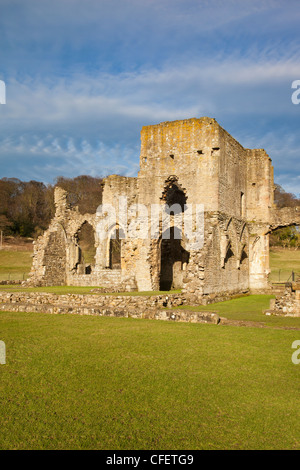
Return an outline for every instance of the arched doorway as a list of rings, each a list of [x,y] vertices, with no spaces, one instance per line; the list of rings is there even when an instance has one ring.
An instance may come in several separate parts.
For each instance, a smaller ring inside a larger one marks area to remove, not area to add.
[[[187,198],[185,193],[178,183],[176,177],[171,177],[166,181],[166,186],[161,198],[165,206],[165,214],[167,214],[169,226],[165,227],[161,237],[160,246],[160,290],[180,289],[182,286],[184,272],[189,261],[189,252],[185,249],[183,241],[184,223],[184,219],[183,214],[185,210]]]
[[[77,233],[77,241],[80,251],[79,259],[79,263],[77,267],[77,271],[81,274],[90,274],[93,270],[95,263],[96,248],[95,245],[95,235],[93,227],[86,221],[81,226]]]
[[[271,231],[269,235],[269,249],[270,267],[269,282],[276,284],[282,284],[288,282],[293,282],[300,274],[300,227],[295,224],[291,224],[276,228],[277,229]]]
[[[112,269],[121,269],[121,255],[122,243],[122,239],[124,239],[124,233],[122,229],[118,226],[116,226],[112,232],[110,237],[109,244],[109,267]]]
[[[173,226],[166,230],[167,233],[163,233],[161,241],[161,253],[160,276],[160,290],[165,291],[173,289],[180,289],[182,286],[183,275],[189,260],[189,252],[182,246],[181,231],[176,227]],[[168,234],[167,238],[164,237]]]

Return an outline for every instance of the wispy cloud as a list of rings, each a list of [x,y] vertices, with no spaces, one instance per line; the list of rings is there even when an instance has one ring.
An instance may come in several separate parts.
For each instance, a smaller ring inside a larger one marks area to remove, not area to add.
[[[56,160],[55,166],[49,160],[47,165],[41,163],[40,178],[43,171],[53,178],[58,158],[69,162],[59,170],[69,173],[80,171],[81,157],[87,154],[94,157],[85,161],[85,170],[89,172],[109,169],[132,173],[132,168],[137,169],[138,157],[139,133],[143,125],[169,120],[209,115],[215,117],[225,126],[229,119],[251,118],[253,114],[271,120],[279,110],[286,118],[293,117],[295,110],[290,99],[290,83],[300,70],[300,66],[291,60],[272,61],[262,60],[262,65],[245,58],[242,64],[233,57],[221,59],[217,64],[209,60],[201,65],[193,63],[183,66],[167,66],[158,70],[153,69],[115,75],[111,74],[84,75],[78,74],[68,78],[47,77],[44,81],[30,79],[20,82],[14,79],[8,82],[8,97],[7,104],[0,118],[2,139],[1,152],[4,158],[8,153],[23,154],[30,161],[39,154],[42,162],[47,158]],[[259,127],[253,137],[271,152],[271,145],[267,134],[262,136]],[[125,158],[129,153],[131,157],[130,169]],[[105,165],[105,159],[110,161],[109,165]],[[118,157],[112,158],[119,151]]]

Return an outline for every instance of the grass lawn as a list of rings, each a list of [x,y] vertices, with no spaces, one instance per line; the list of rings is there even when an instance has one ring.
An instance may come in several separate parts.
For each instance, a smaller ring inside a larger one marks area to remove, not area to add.
[[[0,280],[21,280],[26,279],[29,272],[31,268],[32,260],[32,252],[27,250],[22,251],[18,251],[0,250]]]
[[[203,449],[300,449],[300,410],[299,378],[300,366],[292,363],[292,342],[300,338],[300,331],[183,323],[117,318],[1,312],[0,317],[0,339],[6,342],[6,365],[0,365],[0,449]]]
[[[263,323],[266,328],[197,324],[101,317],[0,312],[0,339],[6,343],[6,364],[0,364],[0,449],[147,449],[151,450],[188,449],[300,449],[300,411],[299,378],[300,366],[292,363],[292,343],[300,338],[300,318],[265,316],[261,311],[268,308],[271,296],[245,296],[228,301],[189,309],[212,310],[229,319]],[[8,268],[21,272],[26,265],[29,271],[31,262],[30,253],[4,251],[0,252],[0,280]],[[273,271],[291,266],[296,271],[298,252],[270,254]],[[89,293],[92,287],[61,287],[25,289],[27,290],[61,293]],[[4,290],[25,290],[18,287],[0,286]],[[146,292],[137,295],[150,295]]]
[[[271,272],[269,278],[271,282],[284,282],[289,279],[291,282],[291,272],[293,271],[299,275],[300,275],[300,250],[290,250],[286,249],[284,250],[270,250],[270,266]]]
[[[177,309],[187,309],[193,311],[213,311],[218,313],[222,317],[224,317],[230,320],[235,320],[258,323],[268,327],[300,328],[300,317],[273,316],[275,315],[268,316],[263,314],[263,310],[268,310],[270,303],[270,299],[275,297],[271,295],[249,295],[222,302],[210,304],[206,306],[198,306],[194,307],[188,306],[182,306]]]

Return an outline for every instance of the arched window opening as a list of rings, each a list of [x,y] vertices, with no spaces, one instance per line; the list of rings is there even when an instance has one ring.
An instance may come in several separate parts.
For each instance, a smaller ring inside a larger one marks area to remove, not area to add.
[[[280,248],[296,250],[300,248],[300,227],[295,225],[291,225],[289,226],[281,227],[274,230],[270,233],[270,240],[269,238],[270,249],[280,249]]]
[[[109,267],[112,269],[121,269],[121,251],[122,239],[124,239],[124,233],[122,229],[118,227],[116,227],[112,233],[110,238],[109,247]]]
[[[242,218],[245,216],[245,195],[242,191],[240,197],[240,214]]]
[[[96,252],[94,231],[93,227],[86,221],[81,227],[77,234],[77,239],[80,250],[80,259],[78,264],[77,269],[78,274],[90,274],[93,270],[95,263],[95,258]]]
[[[269,236],[270,258],[270,268],[269,281],[277,283],[291,282],[300,276],[300,252],[299,254],[300,246],[300,226],[294,225],[288,225],[286,226],[282,226],[270,232]]]
[[[186,197],[183,191],[174,183],[172,183],[168,188],[163,198],[164,201],[167,207],[166,210],[167,213],[173,215],[171,214],[176,215],[182,212],[184,212],[187,198]]]
[[[185,211],[185,206],[187,202],[187,197],[183,189],[182,189],[177,181],[177,177],[173,175],[169,177],[166,181],[166,185],[161,197],[162,202],[166,205],[165,209],[168,214],[172,215],[176,215],[181,213]]]
[[[174,226],[167,230],[166,229],[167,237],[163,234],[161,242],[160,290],[165,291],[173,289],[180,289],[182,286],[184,272],[189,261],[189,252],[184,249],[181,238],[181,232],[178,228]]]

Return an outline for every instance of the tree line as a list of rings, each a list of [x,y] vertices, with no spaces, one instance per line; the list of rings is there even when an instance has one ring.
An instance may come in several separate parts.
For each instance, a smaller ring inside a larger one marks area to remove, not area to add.
[[[81,175],[74,178],[58,177],[53,185],[35,181],[25,182],[15,178],[4,178],[0,179],[0,229],[4,235],[11,235],[35,238],[41,234],[47,229],[55,211],[54,202],[54,190],[55,186],[59,186],[66,190],[68,195],[68,202],[71,207],[78,206],[80,213],[95,213],[98,206],[102,201],[102,178],[85,175]],[[300,247],[300,233],[298,227],[286,227],[273,232],[270,236],[270,242],[271,246],[295,247]],[[286,192],[280,185],[275,184],[274,201],[278,208],[300,206],[300,200],[294,194]]]
[[[287,248],[292,248],[296,249],[300,248],[300,234],[299,227],[293,226],[289,226],[278,229],[270,234],[270,246],[273,247],[275,246]],[[286,192],[280,185],[276,184],[275,187],[274,198],[274,202],[278,208],[287,207],[293,207],[300,206],[300,199],[295,196],[294,194]]]
[[[102,179],[86,175],[82,175],[74,178],[58,177],[53,185],[35,181],[24,182],[16,178],[4,178],[0,179],[0,229],[4,235],[9,235],[35,238],[41,234],[47,229],[55,212],[54,201],[54,190],[55,186],[60,186],[68,192],[68,202],[71,207],[78,206],[80,213],[94,213],[102,200]]]

